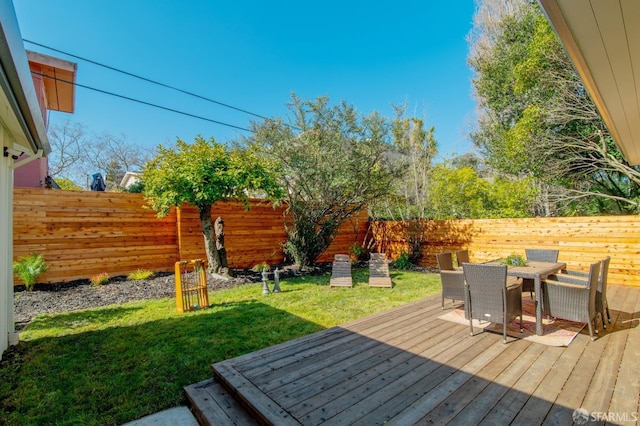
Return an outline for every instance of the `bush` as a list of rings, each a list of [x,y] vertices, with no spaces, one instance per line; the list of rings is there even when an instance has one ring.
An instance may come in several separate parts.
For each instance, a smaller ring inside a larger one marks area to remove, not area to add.
[[[398,257],[393,263],[393,267],[397,269],[402,269],[404,270],[408,269],[412,266],[412,262],[410,260],[410,254],[406,252],[402,252]]]
[[[258,272],[270,271],[270,266],[265,262],[261,262],[263,263],[257,264],[252,268],[253,271]]]
[[[365,253],[365,252],[364,248],[355,242],[354,243],[350,245],[349,250],[352,263],[355,263],[362,259]]]
[[[100,274],[93,276],[89,278],[91,284],[95,286],[97,286],[102,285],[107,283],[109,279],[109,275],[105,272]]]
[[[37,279],[37,277],[48,269],[48,267],[45,262],[42,254],[31,253],[29,256],[21,257],[13,264],[13,270],[24,283],[28,291],[32,290]]]
[[[127,278],[130,280],[145,280],[153,276],[154,273],[152,271],[148,270],[141,269],[137,269],[137,270],[129,274]]]

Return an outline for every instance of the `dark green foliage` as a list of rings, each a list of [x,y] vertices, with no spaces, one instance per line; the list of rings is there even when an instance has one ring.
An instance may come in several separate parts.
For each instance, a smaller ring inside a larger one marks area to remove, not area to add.
[[[259,125],[254,125],[255,135],[250,140],[258,145],[263,155],[280,165],[286,193],[286,203],[285,226],[288,238],[283,248],[293,261],[300,265],[310,265],[332,242],[340,226],[366,208],[368,204],[389,193],[393,179],[402,173],[402,168],[390,160],[390,127],[388,121],[374,113],[368,116],[359,116],[354,107],[343,102],[338,105],[329,105],[329,98],[319,98],[313,101],[302,101],[294,95],[289,107],[293,117],[292,123],[286,123],[282,120],[269,120]]]

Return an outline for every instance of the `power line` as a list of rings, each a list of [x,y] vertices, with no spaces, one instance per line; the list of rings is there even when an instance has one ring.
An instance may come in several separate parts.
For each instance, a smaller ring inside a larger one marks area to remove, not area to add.
[[[23,41],[31,44],[51,50],[92,64],[114,71],[163,87],[171,89],[179,92],[185,94],[228,108],[267,120],[270,120],[267,117],[218,101],[166,84],[129,72],[107,65],[85,58],[39,43],[25,39]]]
[[[122,95],[70,81],[69,81],[41,73],[32,71],[33,74],[54,80],[74,85],[75,86],[94,91],[116,97],[138,103],[156,108],[199,119],[213,123],[249,132],[255,133],[253,130],[227,123],[194,114],[159,105]]]

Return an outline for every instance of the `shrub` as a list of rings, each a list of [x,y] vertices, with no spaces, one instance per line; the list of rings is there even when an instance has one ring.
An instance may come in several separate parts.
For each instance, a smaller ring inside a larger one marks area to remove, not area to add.
[[[408,269],[412,266],[412,262],[410,260],[410,254],[406,252],[402,252],[398,257],[393,263],[393,267],[397,269]]]
[[[261,262],[263,263],[257,264],[252,268],[253,271],[258,272],[270,271],[270,266],[265,262]]]
[[[32,290],[37,279],[37,277],[48,269],[48,267],[45,262],[42,254],[31,253],[29,256],[21,257],[13,264],[13,270],[24,283],[28,291]]]
[[[89,278],[91,284],[95,286],[97,286],[102,285],[107,283],[109,279],[109,277],[108,273],[104,272],[93,276]]]
[[[349,250],[352,263],[356,263],[357,261],[361,260],[365,252],[364,248],[361,246],[356,242],[354,242],[354,243],[350,245]]]
[[[137,269],[137,270],[129,274],[127,278],[130,280],[145,280],[153,276],[154,273],[152,271],[148,270],[141,269]]]

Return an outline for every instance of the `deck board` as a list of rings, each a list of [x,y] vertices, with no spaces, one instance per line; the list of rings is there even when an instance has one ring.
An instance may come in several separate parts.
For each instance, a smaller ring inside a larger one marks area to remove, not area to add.
[[[501,334],[477,331],[470,337],[468,326],[441,320],[440,295],[435,296],[308,336],[212,365],[216,381],[225,385],[236,398],[249,408],[253,416],[264,424],[342,425],[411,424],[568,424],[574,410],[583,407],[591,412],[638,413],[640,383],[637,379],[637,361],[640,356],[640,289],[612,286],[608,292],[612,323],[591,343],[586,327],[568,347],[552,347],[517,339],[503,345]]]

